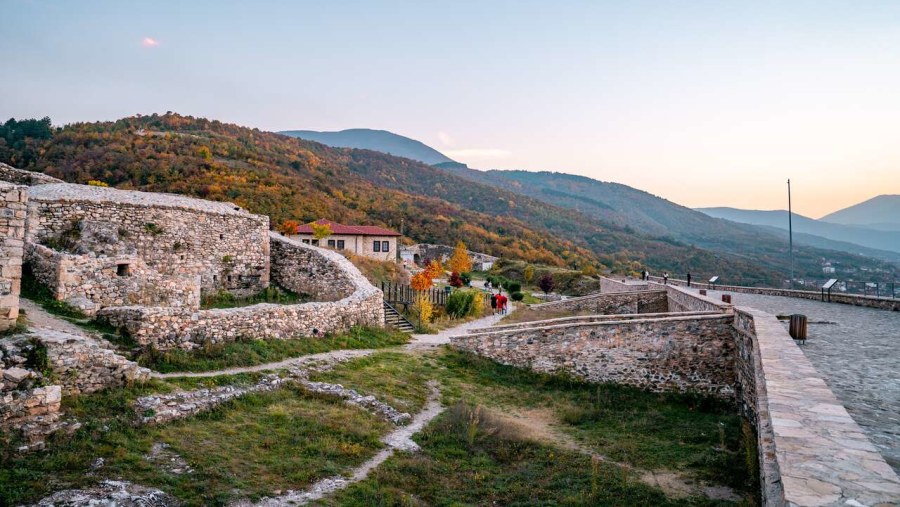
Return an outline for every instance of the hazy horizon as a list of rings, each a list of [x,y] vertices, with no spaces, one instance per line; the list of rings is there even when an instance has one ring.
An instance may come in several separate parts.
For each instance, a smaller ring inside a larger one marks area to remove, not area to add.
[[[55,124],[105,120],[169,110],[272,131],[365,128],[382,129],[413,138],[475,168],[557,171],[627,184],[689,207],[786,208],[786,178],[792,179],[794,212],[816,218],[882,194],[900,194],[900,113],[900,2],[759,2],[752,4],[695,1],[689,4],[576,2],[564,4],[459,2],[446,6],[395,2],[297,3],[119,3],[108,1],[73,3],[2,0],[6,19],[0,30],[6,75],[0,82],[0,113],[6,118],[51,116]]]

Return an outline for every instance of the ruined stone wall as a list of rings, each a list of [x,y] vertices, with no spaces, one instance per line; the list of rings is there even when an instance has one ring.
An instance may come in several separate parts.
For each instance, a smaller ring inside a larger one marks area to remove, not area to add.
[[[669,311],[677,312],[690,311],[712,311],[722,313],[728,313],[732,311],[732,305],[717,301],[713,299],[695,292],[671,285],[666,285],[665,288],[668,300],[668,305]]]
[[[39,340],[46,348],[50,367],[62,386],[65,395],[96,392],[111,387],[125,386],[149,380],[150,370],[142,367],[120,355],[110,348],[104,347],[105,344],[88,337],[41,329]]]
[[[659,313],[669,311],[666,292],[661,290],[609,294],[599,293],[557,301],[533,305],[529,307],[535,310],[568,311],[577,312],[591,312],[599,314]]]
[[[600,289],[602,293],[611,293],[630,292],[654,290],[657,288],[655,287],[651,287],[648,283],[644,282],[631,281],[623,279],[621,281],[606,277],[600,277]]]
[[[0,182],[0,333],[16,325],[19,311],[19,297],[21,282],[21,270],[23,255],[27,191],[25,187]]]
[[[227,290],[239,295],[255,294],[269,285],[269,254],[268,217],[251,214],[229,203],[213,202],[173,195],[118,190],[107,188],[59,183],[31,187],[26,234],[26,241],[34,243],[47,244],[67,233],[71,235],[85,229],[85,223],[100,228],[112,228],[114,237],[108,251],[104,245],[90,245],[91,252],[99,256],[121,253],[124,248],[140,256],[148,267],[164,275],[183,277],[200,276],[201,287],[206,291]]]
[[[617,383],[657,392],[698,392],[724,399],[732,399],[734,395],[734,342],[731,316],[713,315],[696,317],[681,317],[542,326],[538,321],[533,328],[481,333],[451,337],[451,346],[487,357],[501,363],[545,373],[568,374],[593,383]]]
[[[132,306],[107,308],[98,312],[98,317],[117,327],[124,327],[134,339],[143,346],[164,350],[176,348],[188,349],[207,344],[219,344],[246,338],[265,338],[286,339],[314,337],[343,332],[354,326],[384,326],[383,296],[380,290],[371,285],[354,265],[337,252],[302,244],[271,232],[272,241],[275,246],[276,279],[288,289],[307,293],[317,299],[341,298],[335,301],[315,302],[291,305],[261,304],[239,308],[204,310],[193,312],[172,308],[153,308]],[[310,273],[320,274],[316,280],[306,279]]]
[[[735,369],[738,386],[737,397],[741,411],[756,428],[761,475],[761,496],[764,506],[802,505],[888,505],[900,499],[900,480],[828,387],[818,373],[775,316],[749,308],[738,307],[734,313],[734,321],[736,352]]]
[[[165,276],[148,267],[137,254],[112,256],[74,255],[52,250],[42,245],[28,243],[26,247],[26,258],[30,268],[38,282],[50,288],[57,299],[66,301],[84,310],[86,306],[81,300],[92,303],[86,313],[92,316],[100,307],[134,305],[183,307],[196,310],[200,305],[200,276]]]
[[[3,181],[19,185],[32,186],[53,183],[62,183],[62,180],[37,172],[18,169],[0,162],[0,181]]]

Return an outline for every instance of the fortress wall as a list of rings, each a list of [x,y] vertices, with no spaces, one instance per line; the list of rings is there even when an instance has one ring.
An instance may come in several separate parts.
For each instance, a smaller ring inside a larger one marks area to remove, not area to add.
[[[533,370],[539,372],[571,375],[592,383],[617,383],[657,392],[698,392],[724,399],[733,399],[735,382],[733,329],[731,316],[711,315],[572,324],[546,325],[536,321],[531,328],[500,331],[485,330],[481,333],[450,337],[453,347],[487,357],[501,363]]]
[[[732,310],[732,305],[718,301],[691,291],[675,286],[670,285],[660,286],[657,283],[657,287],[664,288],[667,294],[669,310],[674,312],[693,311],[711,311],[721,313],[730,313]]]
[[[269,285],[269,256],[268,217],[253,215],[229,203],[213,202],[166,194],[148,193],[60,183],[31,187],[26,235],[27,242],[46,244],[50,240],[82,226],[86,222],[112,228],[117,234],[113,248],[126,247],[144,260],[147,266],[164,275],[188,277],[199,275],[202,289],[206,291],[227,290],[239,295],[255,294]],[[115,253],[102,251],[102,244],[96,254]]]
[[[132,306],[105,308],[98,313],[98,317],[114,326],[125,328],[133,338],[144,347],[154,347],[160,350],[179,348],[188,350],[202,345],[226,343],[248,338],[292,339],[314,337],[343,332],[354,326],[384,326],[383,296],[380,290],[370,284],[355,266],[338,253],[288,239],[271,232],[275,265],[274,276],[289,289],[307,293],[318,299],[342,298],[337,300],[290,305],[262,304],[239,308],[204,310],[192,312],[174,308],[155,308]]]
[[[720,312],[684,312],[676,313],[665,312],[661,313],[584,315],[541,320],[505,325],[496,325],[489,328],[483,328],[469,329],[466,333],[471,334],[482,333],[488,331],[493,332],[508,331],[533,328],[537,325],[541,327],[566,324],[578,324],[611,321],[621,321],[643,319],[713,315],[720,315]]]
[[[606,277],[600,277],[600,289],[601,293],[612,293],[629,292],[655,290],[647,282],[630,282],[614,280],[614,279]]]
[[[591,312],[599,314],[626,314],[667,312],[669,310],[666,292],[662,290],[610,294],[599,293],[540,304],[531,305],[530,309],[537,310],[567,311],[578,312]]]
[[[822,295],[820,291],[810,291],[757,287],[751,287],[715,284],[692,282],[692,288],[704,288],[722,291],[798,298],[822,301]],[[892,311],[900,311],[900,299],[839,293],[833,292],[831,296],[830,302],[835,303],[866,307]],[[669,278],[668,282],[669,286],[686,286],[686,281]],[[663,279],[659,277],[650,277],[654,281],[662,283]]]
[[[24,251],[25,216],[28,197],[26,187],[0,182],[0,331],[4,331],[16,325],[19,312],[19,296],[21,285],[21,270]]]
[[[52,183],[62,183],[62,180],[37,172],[18,169],[4,163],[0,163],[0,181],[4,181],[19,185],[29,186],[33,186]]]
[[[200,308],[200,276],[165,276],[148,267],[140,257],[135,254],[97,257],[93,255],[74,255],[52,250],[42,245],[28,243],[26,247],[26,259],[37,281],[50,288],[56,298],[70,303],[91,315],[101,307],[132,305],[183,307],[193,309]],[[88,309],[83,300],[92,303]]]
[[[900,480],[828,387],[818,373],[775,316],[749,308],[739,307],[734,316],[736,354],[735,371],[739,387],[737,394],[740,409],[756,428],[760,466],[763,506],[798,505],[887,505],[900,500]]]

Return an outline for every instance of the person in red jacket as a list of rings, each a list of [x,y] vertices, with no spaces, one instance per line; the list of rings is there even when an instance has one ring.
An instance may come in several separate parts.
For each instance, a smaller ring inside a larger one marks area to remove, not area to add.
[[[502,295],[502,293],[498,293],[497,298],[497,303],[500,314],[506,314],[507,308],[507,302],[508,300],[506,296]]]

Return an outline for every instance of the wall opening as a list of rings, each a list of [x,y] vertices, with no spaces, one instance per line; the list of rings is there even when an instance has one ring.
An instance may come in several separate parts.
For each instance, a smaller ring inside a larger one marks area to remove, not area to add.
[[[130,265],[126,263],[118,263],[117,266],[116,272],[117,276],[129,276],[130,274]]]

